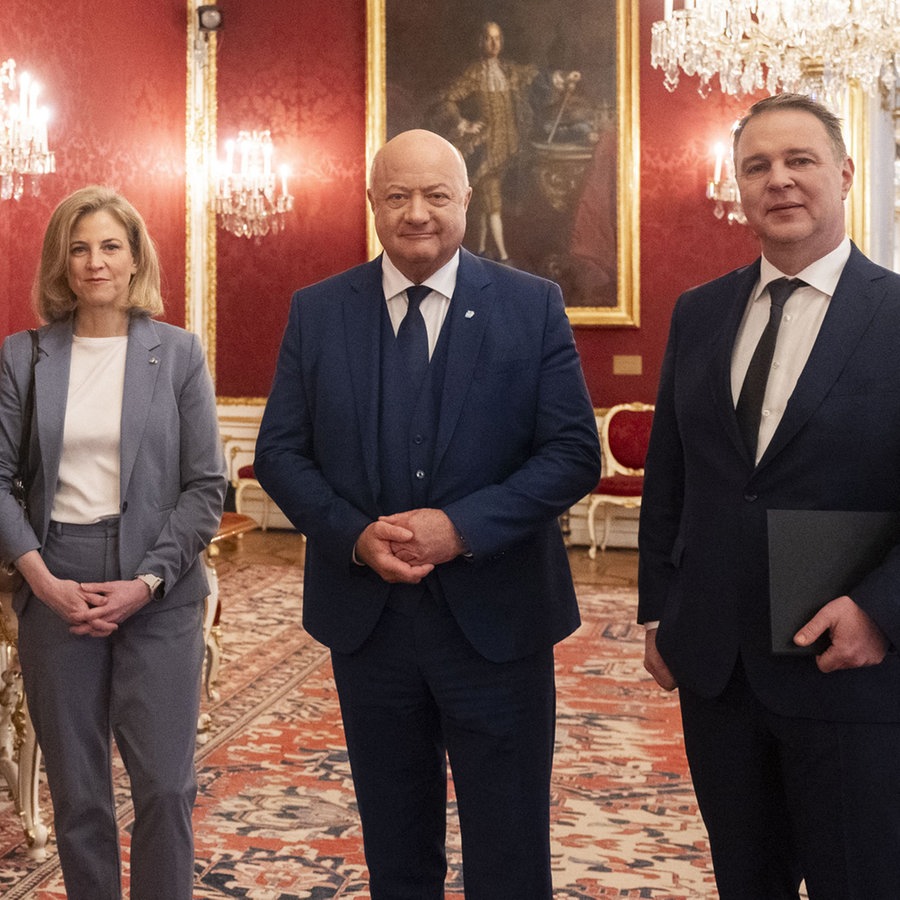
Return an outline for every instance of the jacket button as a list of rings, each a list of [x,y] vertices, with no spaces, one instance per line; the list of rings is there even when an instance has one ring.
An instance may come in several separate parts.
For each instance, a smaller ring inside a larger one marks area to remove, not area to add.
[[[415,475],[416,479],[420,480],[425,478],[425,472],[420,469],[416,471]]]

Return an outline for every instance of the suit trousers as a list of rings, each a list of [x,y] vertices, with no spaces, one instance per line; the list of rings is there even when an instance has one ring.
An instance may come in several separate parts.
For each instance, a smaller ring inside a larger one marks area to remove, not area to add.
[[[720,900],[796,900],[801,879],[805,880],[809,900],[896,900],[900,892],[900,723],[846,723],[776,715],[761,704],[753,693],[740,662],[725,692],[712,700],[680,688],[686,752],[702,816],[708,829]]]
[[[71,635],[67,624],[38,599],[31,595],[20,617],[18,641],[26,696],[45,763],[54,811],[54,826],[68,900],[118,900],[122,896],[118,834],[113,793],[111,734],[114,738],[129,776],[135,816],[130,851],[130,897],[134,900],[191,900],[193,881],[193,839],[191,816],[196,793],[194,758],[203,653],[201,603],[165,608],[146,607],[107,638]],[[116,519],[95,525],[80,526],[52,523],[43,556],[51,572],[59,577],[91,582],[118,579],[118,532]]]
[[[362,825],[372,900],[437,900],[444,896],[447,801],[446,758],[452,769],[462,841],[465,895],[468,900],[548,900],[552,896],[549,841],[549,793],[555,722],[555,691],[552,647],[524,659],[494,664],[478,654],[464,637],[446,604],[426,591],[418,603],[386,608],[370,637],[358,652],[347,654],[333,652],[332,658]]]

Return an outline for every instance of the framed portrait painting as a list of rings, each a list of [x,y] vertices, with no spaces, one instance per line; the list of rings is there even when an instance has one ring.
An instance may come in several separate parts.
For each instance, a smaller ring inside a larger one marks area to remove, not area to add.
[[[573,325],[639,326],[639,162],[638,157],[637,8],[625,0],[472,0],[368,0],[367,149],[369,161],[384,141],[409,128],[426,128],[443,135],[463,152],[473,190],[464,245],[472,252],[554,280],[561,285]],[[367,227],[370,254],[380,249],[370,214]]]

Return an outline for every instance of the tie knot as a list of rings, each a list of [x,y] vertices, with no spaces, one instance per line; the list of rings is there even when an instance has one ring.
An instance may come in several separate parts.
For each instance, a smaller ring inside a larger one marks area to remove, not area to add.
[[[785,277],[781,277],[769,283],[768,289],[772,306],[782,308],[791,294],[798,288],[807,284],[799,279],[789,279]]]
[[[422,300],[426,296],[431,292],[431,288],[425,285],[411,285],[406,289],[406,293],[408,301],[408,309],[413,310],[417,308]]]

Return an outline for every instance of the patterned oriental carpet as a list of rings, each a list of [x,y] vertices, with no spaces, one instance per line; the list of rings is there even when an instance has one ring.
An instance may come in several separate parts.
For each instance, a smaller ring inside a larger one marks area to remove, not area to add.
[[[328,653],[299,627],[300,571],[290,567],[237,564],[219,557],[223,656],[215,701],[203,700],[212,722],[206,742],[198,745],[199,796],[195,814],[196,850],[195,900],[238,897],[247,900],[362,900],[368,896],[365,863]],[[659,691],[641,668],[643,630],[633,624],[635,601],[633,589],[581,587],[580,598],[584,625],[557,649],[559,712],[553,788],[552,848],[556,899],[647,898],[654,900],[682,900],[716,897],[705,832],[699,818],[682,748],[677,698]],[[62,878],[52,842],[45,861],[28,860],[11,804],[0,796],[0,896],[63,900]],[[452,812],[448,829],[450,851],[447,899],[463,900],[457,821]],[[133,816],[121,770],[117,780],[119,817],[124,833],[124,866],[127,879],[128,832]],[[45,819],[51,818],[44,785]]]

